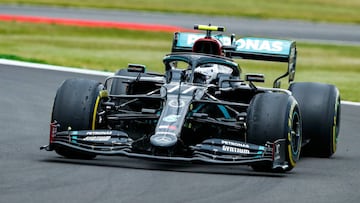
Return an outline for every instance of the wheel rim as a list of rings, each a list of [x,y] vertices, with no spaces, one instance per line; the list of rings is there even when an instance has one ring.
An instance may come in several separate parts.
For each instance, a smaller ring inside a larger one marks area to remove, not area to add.
[[[300,118],[298,113],[296,112],[294,112],[293,115],[293,120],[291,128],[291,146],[293,154],[293,155],[297,157],[299,153],[301,146],[300,148],[301,135],[301,131]]]
[[[291,168],[295,166],[297,161],[299,158],[301,146],[301,123],[300,116],[294,105],[294,106],[290,112],[292,112],[291,116],[289,118],[289,123],[288,142],[289,140],[288,149],[288,156]]]
[[[332,153],[335,153],[337,148],[338,137],[340,124],[340,99],[338,95],[337,100],[335,106],[335,110],[333,122],[332,137]]]

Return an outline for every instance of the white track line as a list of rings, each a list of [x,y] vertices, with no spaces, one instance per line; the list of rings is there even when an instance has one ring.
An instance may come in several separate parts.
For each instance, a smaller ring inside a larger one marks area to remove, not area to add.
[[[25,62],[12,60],[4,59],[0,59],[0,64],[12,66],[16,66],[23,67],[38,69],[50,70],[66,72],[76,73],[92,75],[103,76],[110,76],[114,74],[115,73],[100,71],[95,70],[79,69],[81,68],[68,67],[52,65],[34,63],[30,62]],[[341,100],[341,104],[356,106],[360,106],[360,102],[342,101]]]
[[[4,59],[0,59],[0,64],[12,66],[15,66],[24,67],[37,69],[50,70],[58,71],[76,73],[92,75],[105,76],[110,76],[114,74],[115,73],[101,71],[93,70],[82,69],[78,68],[70,67],[66,67],[53,65],[41,64],[29,62],[25,62],[12,60]]]
[[[358,102],[345,101],[341,101],[341,104],[349,105],[356,106],[360,106],[360,103]]]

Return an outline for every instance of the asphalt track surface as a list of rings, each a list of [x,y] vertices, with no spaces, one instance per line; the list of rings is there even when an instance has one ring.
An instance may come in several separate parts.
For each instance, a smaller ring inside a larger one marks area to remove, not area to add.
[[[194,24],[203,24],[222,25],[226,27],[228,34],[234,33],[238,36],[257,36],[281,38],[304,41],[308,41],[320,43],[327,43],[360,45],[360,25],[354,25],[350,24],[346,25],[339,24],[317,23],[289,20],[260,20],[248,18],[222,17],[175,14],[154,13],[144,12],[121,11],[92,9],[81,9],[69,8],[47,7],[0,5],[0,14],[27,16],[74,19],[119,22],[124,22],[165,25],[182,27],[191,30]]]
[[[360,164],[358,160],[360,156],[359,121],[360,107],[355,105],[342,105],[340,140],[336,154],[331,159],[309,158],[303,158],[294,170],[285,174],[258,173],[254,172],[247,166],[222,166],[166,163],[133,159],[122,157],[109,157],[99,156],[94,160],[69,160],[61,157],[52,152],[40,151],[38,147],[47,144],[51,109],[56,90],[63,80],[69,78],[80,77],[103,81],[106,76],[101,76],[1,65],[0,70],[0,130],[0,202],[8,203],[15,202],[165,202],[280,202],[324,202],[328,203],[349,202],[358,202],[360,198],[359,190],[360,186]]]

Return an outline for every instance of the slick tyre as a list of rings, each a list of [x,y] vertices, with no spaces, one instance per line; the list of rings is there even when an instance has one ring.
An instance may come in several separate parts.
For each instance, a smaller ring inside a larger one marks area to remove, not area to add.
[[[301,114],[303,118],[303,132],[304,138],[308,143],[303,149],[303,155],[308,156],[328,158],[332,156],[336,151],[340,126],[340,95],[338,90],[335,86],[326,84],[316,83],[307,83],[292,83],[289,88],[298,102]]]
[[[247,113],[247,138],[248,142],[264,146],[268,142],[273,142],[280,139],[286,139],[286,144],[285,151],[280,153],[285,154],[285,160],[288,167],[274,170],[272,163],[264,163],[252,165],[252,167],[255,171],[276,172],[284,172],[292,170],[295,166],[300,154],[302,137],[301,126],[301,118],[296,100],[291,96],[281,93],[262,93],[256,95],[251,101]]]
[[[54,101],[51,121],[54,122],[55,121],[60,125],[57,131],[66,131],[69,127],[73,130],[87,130],[92,129],[94,114],[97,108],[97,100],[99,95],[99,91],[103,89],[103,87],[99,82],[91,80],[83,79],[79,79],[69,79],[64,81],[58,90]],[[95,158],[95,155],[82,153],[62,146],[55,145],[54,148],[58,154],[67,158],[78,159],[91,159]]]

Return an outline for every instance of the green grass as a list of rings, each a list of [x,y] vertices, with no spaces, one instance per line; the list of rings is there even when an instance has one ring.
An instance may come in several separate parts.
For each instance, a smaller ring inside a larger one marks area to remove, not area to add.
[[[113,29],[81,28],[64,26],[18,23],[14,22],[10,23],[0,22],[0,55],[7,58],[6,55],[18,56],[18,58],[23,59],[39,60],[43,62],[52,64],[113,71],[118,68],[124,67],[129,63],[140,63],[149,64],[159,71],[162,64],[161,57],[171,50],[172,33],[141,32]]]
[[[149,70],[154,71],[163,72],[162,57],[171,51],[172,33],[141,32],[112,29],[89,28],[54,25],[33,24],[10,22],[0,22],[0,57],[21,60],[68,66],[104,70],[112,72],[122,67],[126,67],[128,63],[138,63],[147,65]],[[321,45],[302,43],[298,43],[298,55],[296,81],[316,81],[334,84],[338,86],[341,92],[343,100],[360,101],[360,46]],[[267,62],[239,61],[244,73],[253,72],[264,73],[267,81],[266,85],[270,85],[274,78],[282,73],[286,70],[286,64]],[[286,80],[283,86],[286,87]]]
[[[231,16],[242,16],[260,18],[296,19],[314,21],[338,22],[353,23],[360,23],[360,0],[344,0],[340,1],[336,0],[253,0],[229,0],[225,1],[211,0],[179,0],[175,1],[163,0],[108,0],[104,0],[100,1],[96,0],[77,1],[61,0],[2,0],[1,3],[26,4],[38,5],[55,6],[53,5],[68,7],[82,7],[116,9],[136,10],[151,11],[189,13],[210,15]]]

